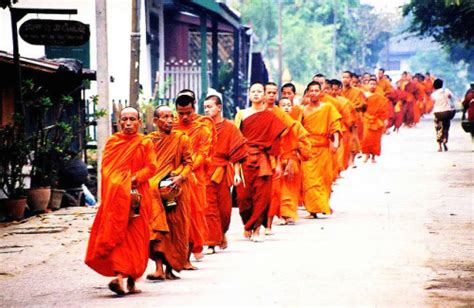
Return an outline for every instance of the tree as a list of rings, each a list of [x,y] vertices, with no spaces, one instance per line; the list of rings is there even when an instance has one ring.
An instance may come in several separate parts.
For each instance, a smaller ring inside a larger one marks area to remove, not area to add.
[[[474,54],[473,50],[474,46],[474,1],[464,0],[431,0],[421,1],[411,0],[408,4],[403,7],[403,15],[412,17],[411,23],[407,30],[408,31],[423,37],[433,37],[435,41],[441,44],[450,55],[451,60],[457,62],[461,60],[469,64],[468,73],[470,78],[474,79]]]

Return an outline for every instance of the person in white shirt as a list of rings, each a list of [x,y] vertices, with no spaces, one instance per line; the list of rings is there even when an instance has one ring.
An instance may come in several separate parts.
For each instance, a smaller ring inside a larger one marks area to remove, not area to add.
[[[433,110],[435,118],[434,120],[437,137],[437,141],[439,145],[438,151],[442,152],[443,147],[445,151],[448,151],[447,145],[449,133],[450,123],[455,114],[455,110],[453,102],[453,96],[452,92],[448,89],[443,89],[443,80],[439,79],[436,79],[433,84],[435,91],[431,94],[431,98],[434,102],[434,106]]]

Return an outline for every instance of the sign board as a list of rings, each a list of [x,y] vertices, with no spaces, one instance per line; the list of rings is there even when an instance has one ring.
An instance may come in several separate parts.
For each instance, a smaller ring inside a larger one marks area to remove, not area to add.
[[[19,33],[22,39],[31,44],[36,45],[72,46],[77,46],[85,44],[89,40],[90,34],[89,26],[78,21],[68,20],[30,19],[23,23],[19,29]]]

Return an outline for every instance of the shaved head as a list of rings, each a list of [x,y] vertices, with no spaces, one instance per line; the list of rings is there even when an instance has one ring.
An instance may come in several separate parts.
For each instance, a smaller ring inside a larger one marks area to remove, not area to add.
[[[123,113],[128,112],[135,112],[137,115],[139,120],[140,118],[140,114],[137,108],[131,107],[132,106],[129,106],[125,107],[120,111],[119,116],[122,116]]]

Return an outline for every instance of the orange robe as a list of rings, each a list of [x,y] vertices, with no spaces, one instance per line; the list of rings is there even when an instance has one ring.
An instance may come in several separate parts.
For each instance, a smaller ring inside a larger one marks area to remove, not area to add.
[[[381,141],[384,130],[384,122],[388,117],[388,111],[387,104],[389,104],[388,100],[382,95],[378,93],[372,93],[367,99],[367,108],[364,114],[364,136],[361,143],[362,151],[365,155],[366,154],[380,155],[381,151]]]
[[[193,165],[193,170],[194,178],[190,178],[191,192],[191,223],[190,238],[191,252],[196,253],[200,253],[203,249],[204,241],[207,237],[208,230],[204,212],[206,205],[206,176],[205,163],[212,150],[214,134],[214,124],[211,118],[202,116],[195,114],[191,125],[185,126],[180,123],[175,123],[174,129],[182,132],[188,136],[190,140]]]
[[[233,164],[243,160],[247,155],[245,144],[245,140],[239,130],[233,123],[228,120],[224,119],[224,121],[215,124],[217,139],[212,156],[207,163],[207,171],[206,188],[207,206],[205,211],[205,215],[208,228],[207,238],[204,245],[213,246],[221,245],[224,239],[224,235],[228,231],[231,219],[232,203],[230,192],[230,187],[232,186],[234,174]]]
[[[102,199],[91,230],[85,261],[87,265],[100,274],[111,277],[121,273],[136,279],[142,276],[147,266],[149,239],[150,233],[149,224],[151,216],[153,200],[149,189],[148,180],[155,172],[152,144],[143,138],[142,134],[129,135],[119,132],[109,137],[104,150],[101,168],[102,180],[101,193]],[[139,217],[129,218],[131,197],[131,177],[135,175],[138,185],[137,190],[142,196]],[[161,226],[166,229],[166,225]]]
[[[157,131],[148,134],[146,138],[152,141],[153,145],[155,161],[155,165],[157,172],[149,181],[153,197],[158,201],[157,205],[153,207],[153,217],[151,223],[151,227],[150,258],[155,260],[162,256],[165,264],[170,266],[177,271],[181,271],[188,259],[190,222],[190,189],[189,180],[192,168],[192,160],[189,139],[182,132],[174,131],[168,134]],[[158,188],[159,182],[172,172],[178,175],[182,175],[185,179],[181,186],[181,192],[177,199],[177,204],[174,208],[164,209],[161,200]],[[163,220],[167,222],[168,229],[161,228]]]
[[[349,87],[342,90],[341,96],[347,98],[351,103],[356,112],[355,117],[355,129],[351,133],[351,150],[354,154],[360,152],[360,141],[363,136],[363,122],[362,120],[363,110],[365,107],[365,97],[363,93],[360,89],[353,87]]]
[[[238,123],[238,116],[236,116],[237,123],[243,135],[247,140],[247,147],[248,155],[242,167],[244,180],[244,183],[236,187],[237,193],[237,200],[241,217],[246,231],[257,230],[266,219],[266,215],[270,205],[272,188],[272,170],[270,162],[270,155],[278,156],[280,152],[279,143],[279,137],[287,127],[276,117],[274,113],[268,110],[263,110],[248,117]]]
[[[377,86],[382,89],[383,93],[380,93],[386,95],[390,93],[393,89],[393,87],[389,80],[385,78],[384,78],[377,81]]]
[[[342,139],[340,142],[341,145],[336,152],[337,156],[338,164],[343,168],[340,171],[348,169],[349,163],[349,158],[351,151],[351,132],[355,124],[357,113],[348,99],[342,96],[335,97],[340,101],[342,106],[341,120],[342,128]]]
[[[341,134],[341,124],[340,122],[341,116],[337,111],[335,107],[327,103],[322,103],[317,110],[309,114],[305,114],[302,123],[304,127],[309,133],[308,137],[311,143],[311,159],[302,162],[304,195],[304,204],[308,212],[330,214],[332,213],[329,202],[333,177],[333,172],[330,145],[330,136],[337,133]]]
[[[301,194],[302,188],[302,182],[303,176],[301,164],[301,160],[307,160],[310,156],[311,143],[309,142],[308,133],[304,128],[300,122],[295,122],[287,134],[283,134],[281,137],[281,155],[282,173],[280,187],[280,199],[278,216],[297,220],[298,218],[297,212],[298,206],[302,198]],[[294,175],[292,179],[283,173],[288,164],[293,164]]]

